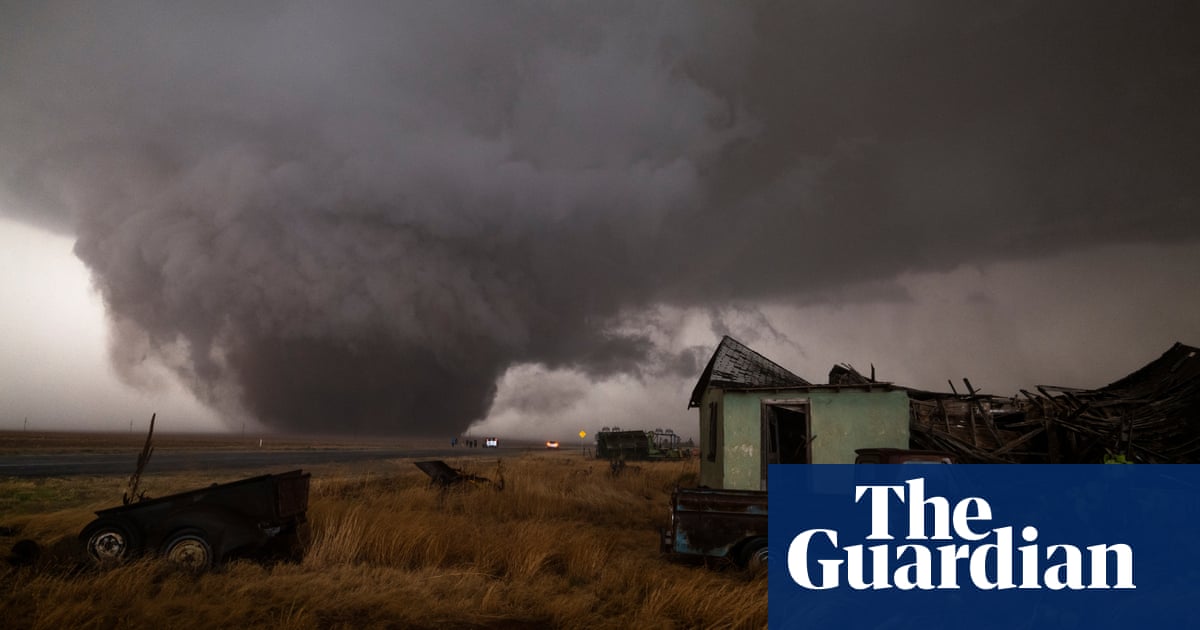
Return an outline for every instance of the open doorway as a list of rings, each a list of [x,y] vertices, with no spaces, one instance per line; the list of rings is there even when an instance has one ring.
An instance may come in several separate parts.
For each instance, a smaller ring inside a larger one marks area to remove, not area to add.
[[[811,431],[809,402],[805,399],[798,400],[764,400],[761,408],[763,449],[761,480],[761,489],[767,490],[768,464],[811,464]]]

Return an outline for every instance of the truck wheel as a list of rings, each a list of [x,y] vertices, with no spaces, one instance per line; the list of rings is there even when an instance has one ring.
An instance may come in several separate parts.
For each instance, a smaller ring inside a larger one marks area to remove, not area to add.
[[[757,573],[766,569],[768,564],[768,551],[767,540],[764,538],[754,538],[744,545],[739,554],[739,564],[751,572]]]
[[[206,539],[201,531],[193,529],[191,530],[181,530],[170,537],[162,549],[162,555],[169,561],[187,569],[196,570],[204,570],[209,568],[213,565],[215,560],[212,546]]]
[[[130,558],[140,546],[140,542],[137,538],[134,529],[121,520],[111,519],[98,519],[86,527],[81,537],[85,539],[85,547],[90,557],[97,562],[119,562]]]

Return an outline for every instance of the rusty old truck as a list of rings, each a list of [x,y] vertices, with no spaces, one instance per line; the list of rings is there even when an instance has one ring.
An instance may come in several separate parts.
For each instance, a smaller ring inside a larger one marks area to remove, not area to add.
[[[739,566],[752,570],[765,568],[767,560],[767,531],[768,503],[766,491],[701,488],[676,488],[673,493],[668,527],[662,531],[661,552],[679,555],[729,559]]]
[[[676,488],[673,493],[668,526],[661,531],[660,551],[673,555],[725,559],[740,567],[753,571],[765,569],[768,561],[767,537],[768,533],[768,495],[767,491],[702,488]],[[856,464],[950,464],[954,461],[951,455],[942,452],[884,448],[870,448],[856,450]]]
[[[269,553],[283,558],[296,559],[303,553],[302,542],[306,528],[310,474],[296,469],[287,473],[263,475],[162,497],[142,500],[96,512],[97,518],[84,527],[79,536],[88,555],[97,562],[120,561],[145,554],[158,554],[178,564],[195,569],[207,568],[227,557]]]

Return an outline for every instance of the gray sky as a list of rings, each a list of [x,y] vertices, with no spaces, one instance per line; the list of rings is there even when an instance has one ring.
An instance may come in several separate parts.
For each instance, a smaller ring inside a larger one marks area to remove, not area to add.
[[[1176,340],[1198,344],[1200,57],[1197,8],[1189,3],[908,2],[904,3],[346,3],[207,3],[186,8],[123,1],[102,5],[0,2],[0,228],[0,237],[22,243],[4,252],[0,424],[28,415],[90,426],[168,403],[187,427],[240,427],[243,422],[284,430],[450,435],[482,420],[476,431],[561,438],[605,425],[694,431],[686,395],[720,334],[731,334],[812,381],[823,380],[831,364],[843,361],[901,383],[937,389],[964,376],[996,394],[1041,382],[1098,387],[1154,358]],[[18,316],[35,296],[47,296],[73,317]]]

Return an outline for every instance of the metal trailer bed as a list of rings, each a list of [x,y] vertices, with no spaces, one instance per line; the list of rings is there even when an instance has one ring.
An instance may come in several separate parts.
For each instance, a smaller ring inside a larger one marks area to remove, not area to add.
[[[250,555],[268,551],[293,558],[303,553],[301,543],[306,528],[309,487],[311,475],[300,470],[264,475],[157,498],[146,499],[96,512],[97,518],[82,529],[79,537],[89,555],[97,561],[117,561],[149,553],[156,553],[185,566],[206,568],[231,555]]]

